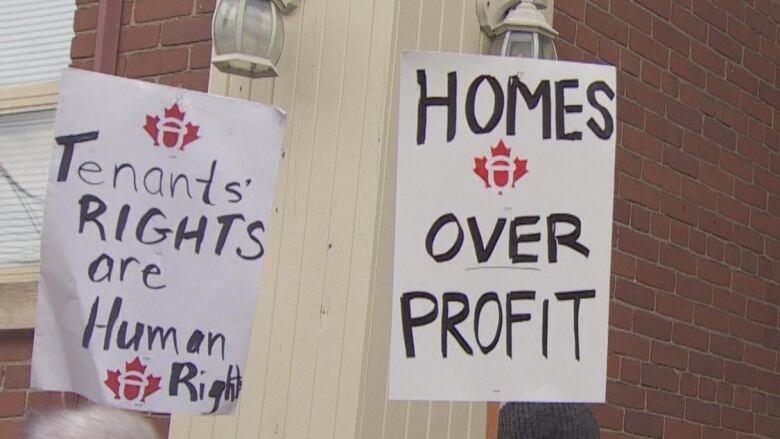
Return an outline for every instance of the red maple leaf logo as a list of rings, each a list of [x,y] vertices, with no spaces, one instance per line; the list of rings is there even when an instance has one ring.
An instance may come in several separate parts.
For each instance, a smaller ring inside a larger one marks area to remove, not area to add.
[[[199,138],[198,133],[200,127],[189,122],[184,123],[186,114],[180,110],[179,106],[175,103],[171,107],[164,110],[164,117],[154,116],[146,115],[146,122],[143,128],[150,136],[154,141],[154,145],[158,146],[162,145],[168,148],[174,148],[182,150],[190,143]]]
[[[527,160],[516,157],[510,161],[511,148],[507,148],[502,139],[495,147],[491,148],[491,154],[490,158],[484,157],[474,157],[475,164],[474,173],[481,178],[484,183],[486,188],[495,188],[499,189],[499,195],[502,195],[502,189],[507,187],[511,182],[511,187],[515,187],[516,182],[526,174],[528,173],[527,164]]]
[[[160,389],[160,383],[161,377],[151,375],[153,374],[145,375],[146,367],[137,356],[131,363],[125,363],[125,371],[115,370],[107,370],[107,378],[104,384],[112,391],[115,399],[123,399],[135,402],[145,402],[146,397],[154,393]]]

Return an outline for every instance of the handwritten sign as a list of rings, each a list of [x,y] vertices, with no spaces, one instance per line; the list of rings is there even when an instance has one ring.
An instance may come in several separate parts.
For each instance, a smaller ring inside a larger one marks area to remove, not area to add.
[[[32,368],[32,386],[40,389],[78,392],[95,402],[129,409],[190,414],[230,412],[240,394],[251,329],[266,248],[273,191],[280,156],[285,117],[279,110],[259,104],[71,69],[63,74],[55,128],[55,145],[44,212],[41,271]]]
[[[402,66],[400,91],[393,313],[390,374],[391,399],[482,401],[603,401],[605,396],[616,115],[615,71],[612,67],[563,62],[435,53],[405,53]]]

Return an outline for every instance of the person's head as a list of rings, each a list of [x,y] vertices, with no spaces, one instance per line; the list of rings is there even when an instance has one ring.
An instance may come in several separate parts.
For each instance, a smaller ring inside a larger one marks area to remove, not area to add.
[[[73,410],[69,409],[48,412],[36,415],[32,418],[23,437],[25,439],[159,439],[150,422],[137,414],[98,406],[91,406],[86,408]]]
[[[588,406],[584,404],[568,403],[508,403],[500,410],[498,439],[600,439],[600,430],[594,415]]]

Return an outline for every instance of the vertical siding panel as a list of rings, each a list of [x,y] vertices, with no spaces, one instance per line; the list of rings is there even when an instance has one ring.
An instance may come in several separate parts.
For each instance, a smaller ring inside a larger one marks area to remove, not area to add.
[[[274,79],[270,92],[273,104],[279,106],[287,112],[286,132],[275,191],[268,243],[268,255],[260,288],[244,382],[244,392],[239,407],[235,438],[260,438],[265,389],[265,380],[269,368],[270,348],[273,319],[278,296],[285,293],[277,288],[282,247],[282,240],[286,226],[284,216],[288,202],[287,193],[290,186],[291,174],[291,136],[296,122],[295,109],[296,80],[298,73],[301,38],[299,31],[305,4],[294,13],[284,18],[285,31],[285,48],[278,65],[280,76]],[[257,97],[262,101],[267,98],[266,93],[267,86],[262,86]]]
[[[442,15],[442,26],[439,50],[447,52],[455,52],[459,51],[462,32],[462,24],[464,20],[464,4],[465,0],[444,0]]]
[[[323,289],[329,253],[329,228],[332,217],[334,189],[333,185],[338,149],[338,124],[343,111],[342,94],[346,33],[346,0],[328,0],[322,2],[326,7],[320,18],[324,20],[317,63],[319,67],[317,96],[313,104],[316,109],[315,124],[313,128],[313,163],[310,171],[309,196],[298,306],[293,343],[293,355],[287,425],[288,437],[318,437],[322,432],[309,432],[314,394],[314,381],[318,366],[317,360],[318,348],[321,342],[323,320],[330,311],[325,300],[327,292]],[[337,346],[321,346],[325,350],[335,350]],[[328,398],[332,402],[336,395],[331,393]]]
[[[418,26],[420,28],[417,48],[419,50],[435,51],[439,50],[439,45],[441,33],[443,6],[443,0],[424,0],[421,4],[420,22]]]
[[[351,262],[355,247],[371,247],[371,240],[369,236],[357,240],[355,227],[357,211],[372,206],[357,206],[357,195],[363,152],[367,144],[361,137],[362,125],[357,124],[366,113],[366,92],[372,18],[374,1],[362,1],[339,5],[340,12],[346,19],[345,23],[346,37],[342,43],[340,98],[341,104],[337,127],[335,166],[333,184],[332,208],[328,233],[328,247],[321,303],[321,312],[311,417],[308,437],[335,437],[335,428],[338,416],[344,417],[352,426],[350,437],[354,435],[354,428],[357,413],[354,409],[348,412],[338,412],[340,399],[344,397],[356,400],[359,394],[359,380],[348,386],[349,381],[341,381],[341,370],[344,361],[356,361],[360,365],[361,355],[346,357],[344,349],[347,345],[362,344],[362,332],[345,332],[348,303],[366,295],[366,289],[355,291],[352,287]],[[341,393],[340,388],[352,388],[352,393]],[[366,321],[353,312],[350,317]],[[362,315],[367,310],[363,306]]]
[[[293,352],[288,410],[286,427],[287,437],[308,437],[311,416],[314,381],[317,364],[317,354],[323,314],[328,312],[323,301],[323,282],[326,270],[328,250],[328,230],[332,209],[333,181],[337,150],[337,126],[342,109],[341,97],[342,72],[344,53],[345,27],[344,0],[328,0],[322,2],[326,8],[320,16],[323,21],[320,50],[317,55],[319,68],[317,93],[313,105],[316,110],[313,131],[313,162],[309,174],[309,196],[300,281],[298,307],[294,331]],[[332,345],[325,349],[334,349]]]
[[[389,103],[387,92],[392,70],[392,36],[396,1],[374,0],[371,9],[361,7],[365,12],[370,38],[363,102],[364,119],[360,138],[361,150],[356,203],[350,271],[349,298],[346,313],[345,333],[353,338],[345,340],[343,345],[336,427],[332,438],[379,438],[382,430],[374,430],[374,435],[363,435],[358,430],[361,403],[366,394],[381,386],[380,397],[375,402],[379,409],[375,414],[376,426],[380,428],[384,401],[384,378],[377,380],[371,390],[362,389],[363,378],[362,373],[366,367],[365,355],[370,349],[367,327],[369,305],[372,293],[371,283],[376,243],[376,217],[378,208],[377,197],[379,190],[381,165],[386,129],[385,120]],[[355,334],[361,334],[363,339],[356,337]]]
[[[387,263],[392,255],[388,242],[392,244],[394,193],[379,189],[375,194],[363,193],[367,197],[376,197],[376,219],[371,218],[374,227],[374,242],[370,252],[371,258],[370,278],[367,290],[369,294],[365,330],[361,376],[361,396],[356,438],[393,438],[402,436],[386,434],[386,425],[394,425],[398,429],[398,422],[404,422],[405,408],[403,403],[394,403],[394,415],[388,405],[386,390],[390,332],[390,314],[392,303],[389,287],[392,281],[392,265]],[[401,0],[390,2],[378,0],[373,29],[377,30],[379,23],[390,28],[384,31],[390,35],[390,54],[386,53],[382,48],[372,47],[372,78],[386,80],[371,89],[374,93],[372,101],[381,102],[386,111],[376,113],[376,125],[384,128],[375,132],[381,148],[373,153],[380,159],[378,185],[383,186],[388,172],[395,172],[395,149],[389,139],[393,132],[392,123],[393,110],[396,106],[395,91],[397,73],[400,60],[398,42],[403,4]],[[392,21],[384,19],[392,16]]]
[[[296,102],[294,126],[288,133],[290,147],[286,150],[289,166],[284,197],[287,201],[284,207],[282,219],[283,224],[277,275],[273,289],[275,293],[264,382],[261,388],[263,401],[260,417],[260,438],[279,438],[285,436],[287,410],[290,403],[290,386],[293,349],[293,337],[299,300],[299,290],[305,241],[310,175],[313,159],[314,142],[313,135],[316,116],[315,107],[316,102],[318,66],[316,61],[320,50],[322,29],[323,2],[304,2],[301,9],[293,13],[300,22],[298,64],[295,75],[291,78],[296,82],[294,93],[289,102]],[[298,405],[305,402],[292,400]]]

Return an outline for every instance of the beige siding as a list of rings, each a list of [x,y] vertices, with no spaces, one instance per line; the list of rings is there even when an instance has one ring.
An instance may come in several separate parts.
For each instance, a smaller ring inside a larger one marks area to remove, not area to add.
[[[286,41],[278,79],[250,81],[212,71],[210,92],[272,103],[288,113],[286,138],[277,187],[266,263],[240,407],[235,415],[219,417],[173,417],[171,438],[249,439],[260,438],[483,438],[485,427],[485,404],[411,403],[386,401],[386,382],[390,321],[398,64],[402,51],[412,49],[476,52],[484,42],[477,25],[474,0],[304,0],[285,20]]]

